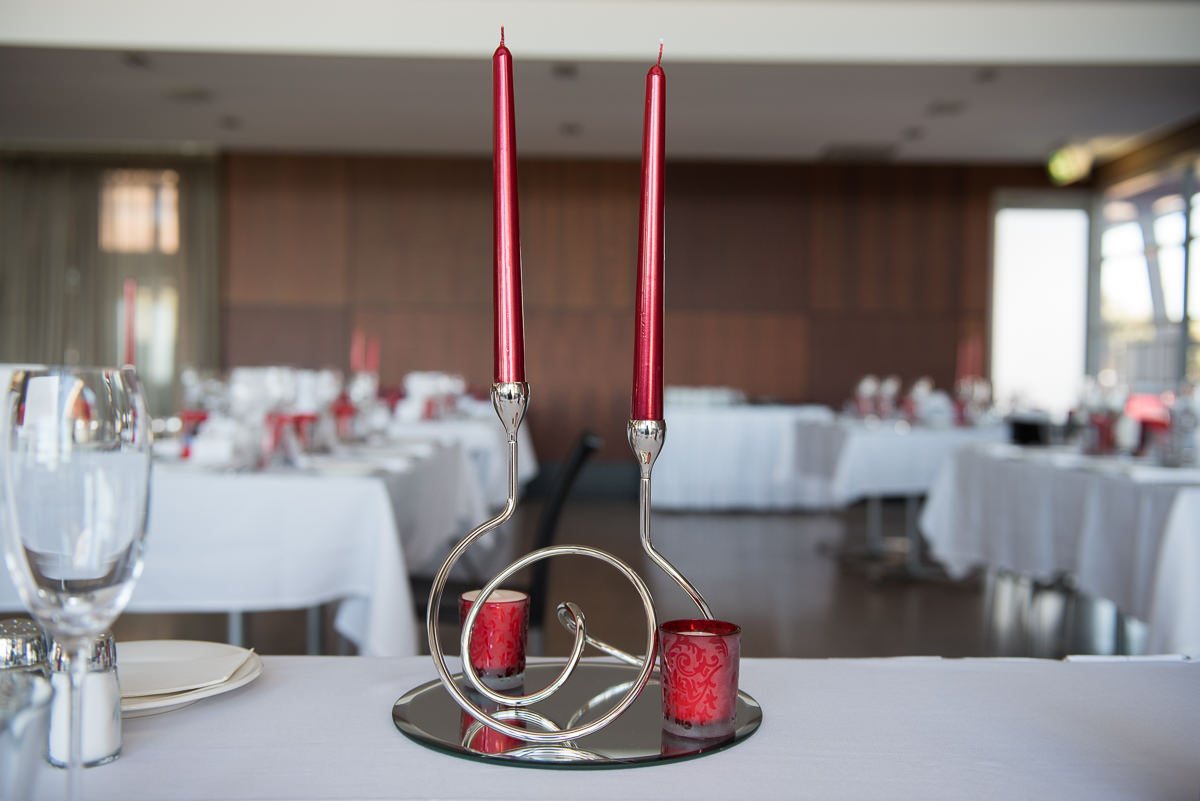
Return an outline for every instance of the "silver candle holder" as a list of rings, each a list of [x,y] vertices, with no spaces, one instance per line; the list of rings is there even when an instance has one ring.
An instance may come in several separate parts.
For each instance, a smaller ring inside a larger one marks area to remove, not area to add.
[[[518,710],[549,698],[567,682],[579,664],[585,647],[589,645],[639,669],[635,678],[627,684],[617,704],[592,722],[560,728],[550,726],[539,732],[512,725],[509,721],[522,719],[511,710],[494,714],[482,710],[455,681],[447,666],[438,631],[438,612],[444,587],[455,565],[473,543],[511,518],[517,503],[517,435],[528,407],[529,387],[525,382],[505,382],[492,384],[492,402],[507,435],[508,466],[507,503],[497,516],[477,526],[453,548],[434,577],[428,601],[426,627],[431,655],[444,687],[456,704],[486,727],[519,740],[539,744],[560,744],[594,733],[616,720],[639,697],[655,668],[658,623],[652,595],[643,579],[627,564],[611,554],[595,548],[576,545],[551,546],[532,551],[498,572],[482,589],[463,622],[460,643],[463,679],[479,697]],[[646,626],[644,656],[631,655],[587,633],[584,611],[570,600],[557,606],[557,618],[574,637],[571,653],[557,676],[545,687],[530,694],[508,695],[485,686],[469,660],[471,634],[478,616],[488,597],[507,579],[532,563],[562,555],[593,557],[613,567],[628,580],[642,602]],[[652,545],[650,526],[652,469],[665,441],[666,427],[664,420],[629,420],[627,438],[640,467],[639,527],[641,546],[649,558],[688,594],[705,618],[712,619],[710,608],[696,588]]]

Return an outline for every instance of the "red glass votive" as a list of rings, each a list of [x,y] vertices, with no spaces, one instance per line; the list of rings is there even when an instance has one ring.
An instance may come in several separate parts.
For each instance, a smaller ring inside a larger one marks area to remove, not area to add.
[[[354,418],[357,413],[357,409],[344,392],[331,404],[331,411],[335,418],[338,437],[343,439],[348,438],[352,435]]]
[[[292,424],[290,416],[279,412],[268,412],[265,418],[263,432],[264,436],[262,449],[264,460],[269,458],[282,444],[284,436],[284,429]]]
[[[666,621],[659,626],[659,660],[664,731],[677,736],[704,739],[726,737],[733,733],[737,707],[741,628],[735,624],[723,621],[696,619]]]
[[[307,450],[312,446],[312,434],[318,418],[316,414],[308,413],[298,413],[291,416],[291,420],[302,447]]]
[[[526,659],[526,644],[529,614],[529,598],[527,594],[515,590],[498,589],[491,594],[477,616],[470,640],[469,656],[472,666],[486,686],[496,690],[510,689],[522,683]],[[479,594],[478,589],[461,594],[459,601],[460,624],[464,622]]]
[[[201,409],[181,409],[178,414],[184,434],[195,434],[201,424],[207,421],[209,417],[209,411]]]

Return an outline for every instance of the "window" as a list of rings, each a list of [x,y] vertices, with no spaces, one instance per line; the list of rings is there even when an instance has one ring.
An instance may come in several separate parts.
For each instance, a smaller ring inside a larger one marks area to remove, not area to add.
[[[151,284],[133,285],[132,322],[127,317],[126,305],[130,297],[124,294],[116,302],[114,326],[118,337],[118,351],[122,363],[131,362],[136,365],[144,383],[152,387],[170,386],[174,380],[176,344],[179,312],[179,299],[176,287],[168,283],[157,281]],[[131,330],[134,338],[132,346],[125,339]]]
[[[111,345],[121,364],[134,364],[141,376],[151,410],[163,414],[174,406],[182,270],[179,214],[180,174],[170,169],[110,169],[100,172],[99,243],[106,274],[112,278],[114,291],[107,314],[113,314]]]
[[[991,359],[995,400],[1014,411],[1039,411],[1061,419],[1076,403],[1085,373],[1086,288],[1089,223],[1083,196],[1059,192],[1052,195],[1001,198],[994,222]]]
[[[174,254],[179,250],[178,174],[172,170],[122,170],[105,170],[101,178],[100,219],[99,231],[101,250],[110,253],[155,253]]]
[[[1157,393],[1175,387],[1180,381],[1200,378],[1200,352],[1194,346],[1200,335],[1200,327],[1190,322],[1200,314],[1200,275],[1194,275],[1196,222],[1200,220],[1195,186],[1197,164],[1142,176],[1108,189],[1100,199],[1097,217],[1100,231],[1091,328],[1089,366],[1093,374],[1109,369],[1133,391]]]

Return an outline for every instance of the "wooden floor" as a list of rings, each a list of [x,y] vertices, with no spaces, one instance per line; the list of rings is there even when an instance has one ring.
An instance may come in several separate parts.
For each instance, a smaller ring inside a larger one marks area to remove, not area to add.
[[[917,655],[967,656],[995,654],[994,644],[984,640],[982,585],[977,579],[961,583],[876,580],[837,559],[837,547],[862,541],[866,516],[861,505],[838,515],[794,514],[655,514],[652,529],[655,546],[699,587],[718,616],[739,623],[743,629],[743,655],[757,657],[851,657]],[[618,572],[597,560],[565,556],[550,562],[550,602],[573,600],[587,612],[589,629],[596,635],[628,650],[640,651],[644,640],[644,617],[636,593]],[[557,542],[589,545],[608,550],[634,567],[648,582],[661,619],[695,616],[691,601],[643,556],[638,543],[637,508],[633,502],[569,502],[559,522]],[[222,615],[125,615],[114,627],[118,640],[152,638],[225,639],[227,618]],[[246,642],[265,654],[305,653],[305,613],[278,612],[246,615]],[[535,502],[522,505],[510,536],[514,550],[530,535],[541,508]],[[331,630],[332,608],[324,610],[322,650],[328,653],[353,653],[353,647]],[[568,651],[568,637],[555,623],[547,628],[545,652],[562,655]],[[884,510],[885,529],[890,535],[902,532],[904,507],[888,503]]]

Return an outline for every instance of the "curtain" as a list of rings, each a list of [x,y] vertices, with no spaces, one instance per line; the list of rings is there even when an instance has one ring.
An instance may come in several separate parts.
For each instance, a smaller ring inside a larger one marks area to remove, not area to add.
[[[155,413],[168,413],[178,402],[178,374],[183,367],[216,368],[219,354],[219,225],[217,172],[213,160],[153,157],[99,156],[62,157],[38,154],[0,158],[0,362],[34,362],[72,364],[116,364],[122,359],[117,347],[120,326],[117,314],[126,278],[134,278],[142,286],[171,287],[179,296],[169,373],[146,385]],[[102,178],[109,169],[174,170],[179,176],[179,250],[174,253],[136,254],[105,252],[100,248],[100,202]]]
[[[97,166],[89,164],[61,164],[35,159],[24,161],[6,160],[0,163],[0,308],[0,360],[7,362],[62,363],[94,363],[96,359],[96,310],[93,302],[98,252],[97,237],[98,217]]]
[[[206,162],[178,167],[181,176],[180,221],[183,262],[180,291],[181,305],[180,309],[179,366],[213,370],[218,367],[220,346],[219,323],[219,191],[216,167],[212,162]]]

